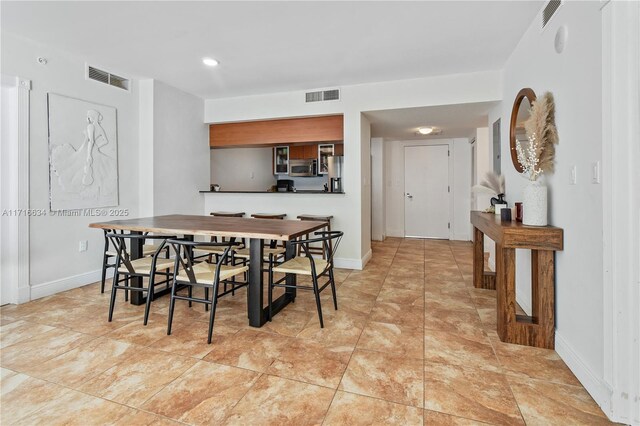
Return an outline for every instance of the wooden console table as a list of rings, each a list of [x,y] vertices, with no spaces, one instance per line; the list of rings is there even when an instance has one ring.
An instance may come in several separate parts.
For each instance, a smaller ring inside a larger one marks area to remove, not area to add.
[[[541,227],[527,226],[515,221],[502,222],[499,215],[474,211],[471,214],[471,222],[474,227],[474,247],[473,280],[475,288],[487,288],[490,281],[484,278],[484,234],[496,243],[496,262],[495,285],[497,292],[497,333],[503,342],[553,349],[555,336],[554,291],[555,270],[554,251],[563,250],[563,229],[549,226]],[[515,249],[531,249],[532,283],[532,317],[516,314],[515,261]]]

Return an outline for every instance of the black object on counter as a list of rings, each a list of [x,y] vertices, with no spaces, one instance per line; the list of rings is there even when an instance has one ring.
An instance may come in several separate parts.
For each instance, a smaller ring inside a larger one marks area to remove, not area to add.
[[[277,181],[277,191],[280,192],[292,192],[293,190],[294,185],[294,181],[289,179],[280,179],[278,180]]]
[[[508,204],[504,198],[505,196],[505,194],[501,193],[502,194],[497,194],[497,197],[492,197],[490,200],[491,206],[493,206],[497,204],[503,204],[508,205]]]
[[[512,221],[511,208],[502,208],[500,214],[501,212],[501,220],[504,221]]]

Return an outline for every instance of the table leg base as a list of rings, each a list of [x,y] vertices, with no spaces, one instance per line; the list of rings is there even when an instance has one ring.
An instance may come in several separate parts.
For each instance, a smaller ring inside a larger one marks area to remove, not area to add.
[[[555,330],[549,330],[540,325],[533,322],[533,318],[521,315],[517,315],[515,322],[508,325],[498,332],[499,337],[502,342],[536,347],[548,349],[555,349]]]

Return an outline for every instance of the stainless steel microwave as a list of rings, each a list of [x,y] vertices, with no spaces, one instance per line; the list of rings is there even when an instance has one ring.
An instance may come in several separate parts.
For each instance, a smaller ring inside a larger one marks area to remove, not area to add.
[[[313,177],[317,176],[317,160],[313,159],[303,159],[301,160],[290,160],[290,167],[289,176],[296,177]]]

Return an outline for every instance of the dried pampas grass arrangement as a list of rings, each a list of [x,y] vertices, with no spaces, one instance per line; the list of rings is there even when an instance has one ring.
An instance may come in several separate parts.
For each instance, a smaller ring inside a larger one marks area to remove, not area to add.
[[[480,193],[484,193],[495,196],[504,195],[505,187],[505,180],[504,176],[495,173],[490,171],[485,174],[485,179],[478,185],[473,186],[472,190]]]
[[[558,142],[558,136],[557,129],[555,125],[555,105],[553,95],[549,92],[545,92],[542,97],[533,102],[530,112],[530,117],[525,121],[524,125],[529,141],[529,146],[524,149],[518,141],[516,148],[518,156],[518,160],[523,167],[523,174],[528,175],[530,180],[535,181],[540,174],[545,173],[550,173],[554,171],[555,146]]]

